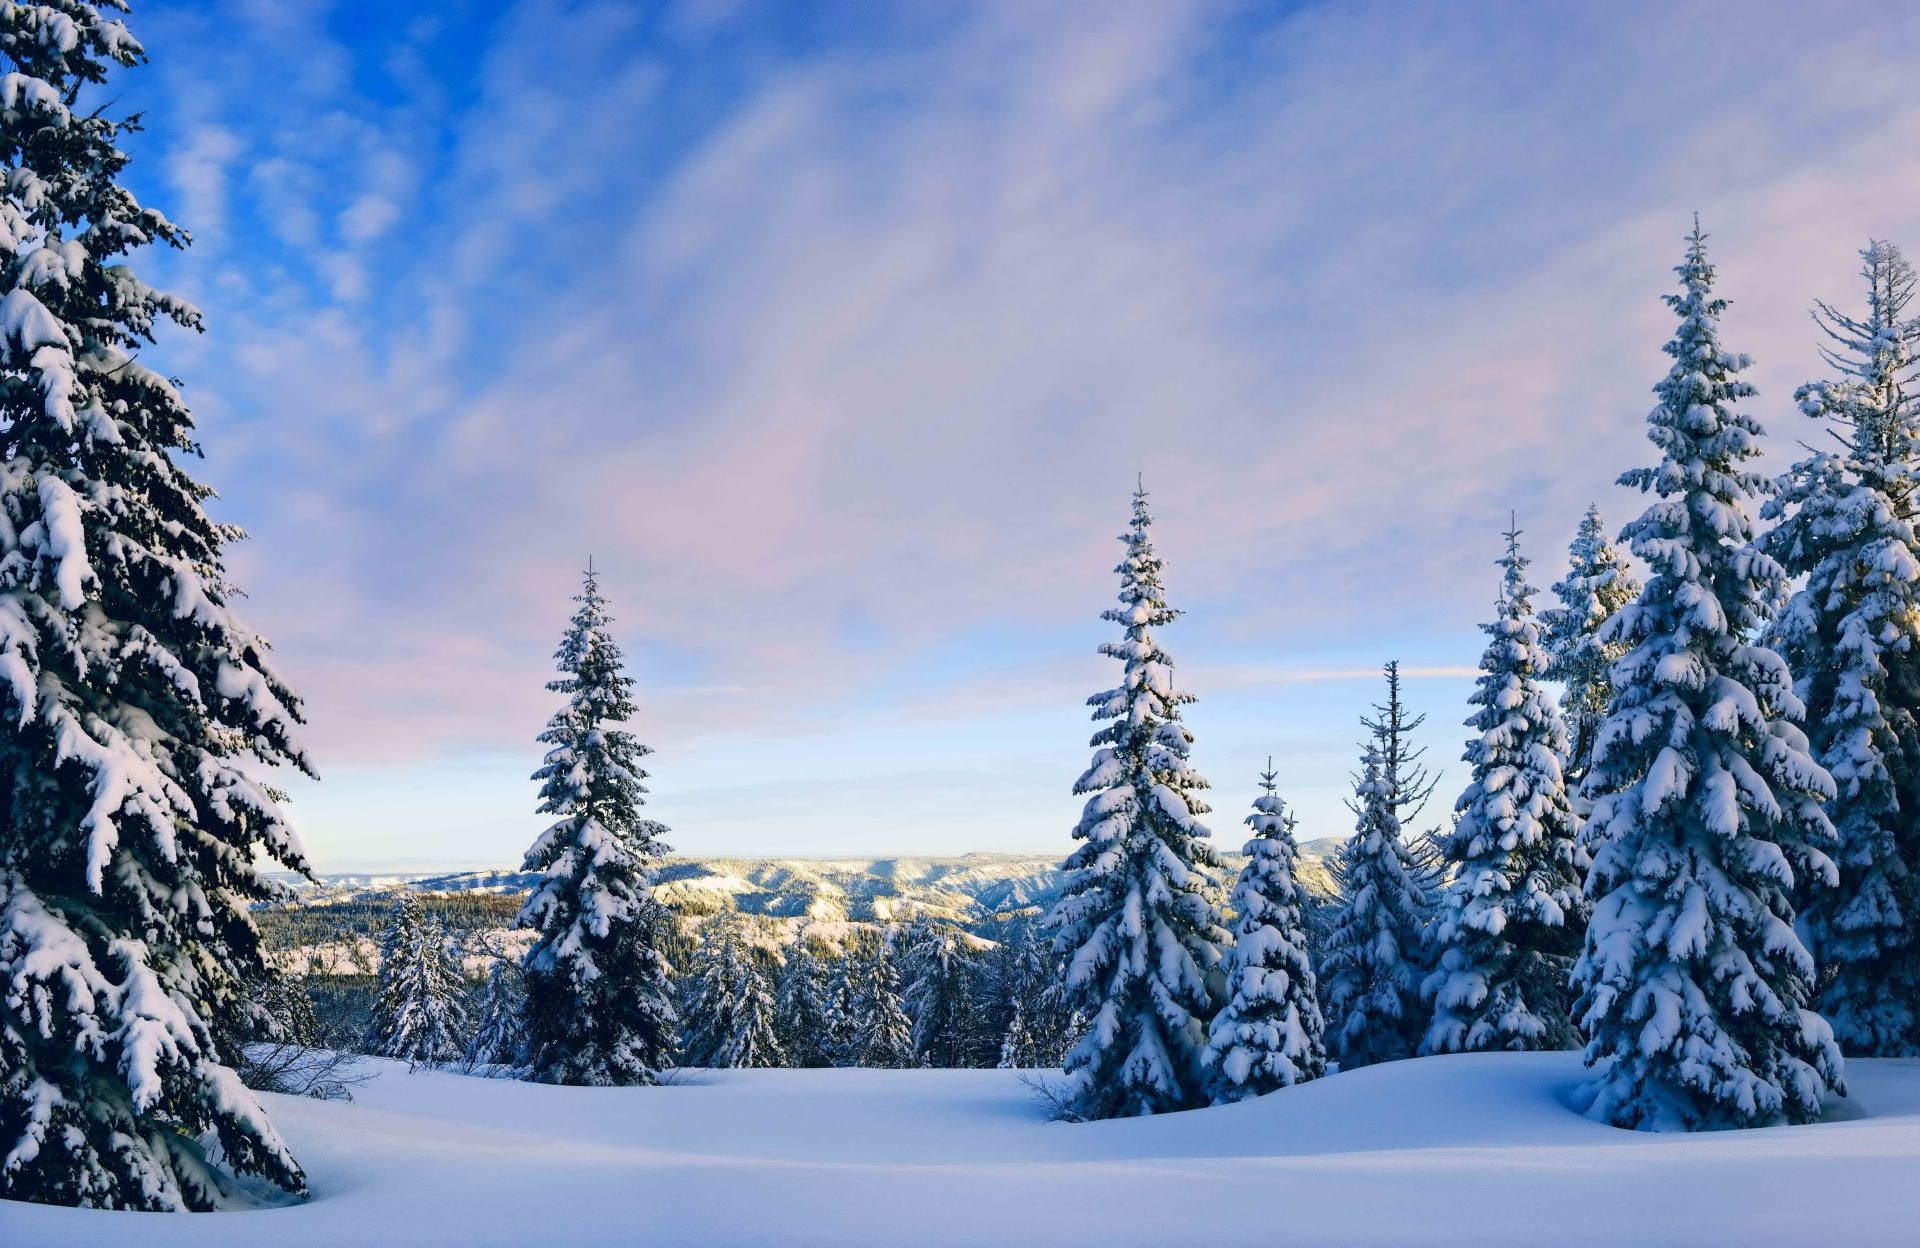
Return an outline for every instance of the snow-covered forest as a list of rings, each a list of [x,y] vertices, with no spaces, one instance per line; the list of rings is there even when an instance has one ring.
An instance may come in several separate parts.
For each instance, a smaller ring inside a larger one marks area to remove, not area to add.
[[[1278,771],[1220,776],[1187,710],[1209,691],[1180,666],[1179,569],[1162,558],[1150,465],[1087,528],[1121,530],[1089,740],[1058,743],[1060,781],[1084,806],[1053,857],[804,864],[675,858],[649,772],[674,766],[639,736],[645,587],[620,583],[582,552],[545,688],[549,720],[526,749],[526,801],[545,824],[517,864],[493,874],[327,883],[297,834],[279,778],[311,774],[306,705],[244,618],[234,526],[215,519],[184,386],[141,361],[160,333],[203,328],[198,309],[135,276],[147,253],[191,240],[126,186],[139,125],[97,92],[147,57],[106,0],[1,5],[0,431],[0,1243],[529,1243],[651,1234],[664,1243],[1670,1242],[1899,1243],[1920,1207],[1906,1173],[1920,1149],[1920,326],[1916,271],[1893,241],[1862,239],[1854,294],[1808,304],[1824,370],[1780,403],[1756,392],[1702,219],[1675,222],[1672,275],[1643,275],[1669,315],[1642,458],[1616,467],[1643,509],[1616,530],[1596,505],[1483,535],[1499,591],[1485,618],[1455,784],[1427,754],[1399,660],[1383,654],[1375,695],[1354,707],[1348,829],[1305,828]]]

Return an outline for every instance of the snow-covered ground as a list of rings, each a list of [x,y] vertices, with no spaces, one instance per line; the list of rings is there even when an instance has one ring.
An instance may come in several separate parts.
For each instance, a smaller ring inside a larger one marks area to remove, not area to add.
[[[1572,1054],[1435,1057],[1352,1072],[1236,1106],[1150,1119],[1078,1125],[1051,1123],[1016,1076],[1000,1071],[765,1071],[683,1075],[678,1087],[577,1090],[416,1072],[386,1063],[350,1105],[273,1097],[269,1109],[311,1176],[315,1200],[297,1208],[211,1215],[134,1215],[0,1203],[0,1243],[9,1248],[151,1248],[552,1245],[914,1245],[1431,1244],[1680,1245],[1908,1245],[1920,1234],[1920,1061],[1851,1062],[1854,1096],[1819,1125],[1687,1137],[1635,1135],[1590,1123],[1563,1105],[1581,1072]]]

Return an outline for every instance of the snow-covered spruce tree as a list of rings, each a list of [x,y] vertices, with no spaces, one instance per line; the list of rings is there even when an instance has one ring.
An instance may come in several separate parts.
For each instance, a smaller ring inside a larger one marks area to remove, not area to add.
[[[490,966],[477,1012],[477,1022],[463,1058],[464,1065],[470,1071],[482,1067],[517,1068],[523,1060],[525,1042],[523,1025],[524,1011],[524,980],[522,968],[515,961],[495,956]]]
[[[1507,531],[1501,596],[1495,620],[1482,628],[1489,639],[1471,702],[1477,709],[1466,724],[1476,731],[1463,755],[1472,778],[1456,804],[1457,818],[1445,843],[1446,857],[1456,868],[1434,926],[1436,965],[1424,984],[1423,995],[1435,1008],[1421,1048],[1424,1053],[1573,1048],[1577,1042],[1566,979],[1589,912],[1581,890],[1588,858],[1579,845],[1577,822],[1560,771],[1569,740],[1559,710],[1540,682],[1550,660],[1540,643],[1516,527]]]
[[[141,282],[121,257],[144,243],[185,246],[188,236],[117,183],[128,159],[117,143],[136,126],[81,98],[145,54],[123,25],[82,0],[0,5],[0,46],[8,69],[0,95],[0,586],[0,1074],[0,1198],[147,1210],[209,1209],[244,1200],[235,1174],[304,1194],[303,1174],[253,1097],[224,1063],[209,1024],[246,1009],[241,983],[263,965],[248,907],[275,894],[261,868],[307,869],[302,849],[254,764],[309,766],[295,738],[301,706],[268,663],[266,642],[237,619],[223,549],[242,535],[202,510],[211,493],[176,462],[197,452],[190,415],[173,383],[135,360],[161,320],[198,330],[198,310]]]
[[[463,978],[448,933],[436,915],[416,925],[414,947],[401,962],[402,972],[394,977],[395,1005],[391,1027],[379,1049],[383,1055],[415,1064],[433,1064],[456,1060],[463,1053],[469,1028]]]
[[[381,936],[373,999],[363,1043],[368,1052],[384,1053],[397,1023],[407,985],[413,977],[411,963],[419,954],[425,922],[417,897],[410,889],[402,888],[396,896]]]
[[[998,1062],[1000,1068],[1052,1068],[1063,1063],[1071,1031],[1071,1016],[1066,1004],[1064,978],[1058,957],[1047,943],[1036,937],[1033,923],[1022,924],[1006,986],[1011,1006],[1006,1029],[1001,1039]]]
[[[1209,1059],[1216,1075],[1214,1103],[1235,1101],[1320,1077],[1326,1066],[1324,1027],[1305,923],[1307,897],[1294,876],[1296,854],[1295,821],[1278,793],[1270,759],[1248,822],[1254,833],[1243,849],[1247,857],[1228,902],[1236,914],[1233,930],[1235,943],[1227,958],[1229,998],[1210,1025]]]
[[[1828,809],[1839,838],[1839,887],[1799,898],[1812,954],[1830,978],[1819,1001],[1845,1051],[1862,1056],[1920,1055],[1920,819],[1920,584],[1920,541],[1915,528],[1915,489],[1920,483],[1920,399],[1909,393],[1920,323],[1911,314],[1916,274],[1896,247],[1878,241],[1862,253],[1869,297],[1865,318],[1850,317],[1820,303],[1814,314],[1831,342],[1825,353],[1838,378],[1804,386],[1795,395],[1805,413],[1826,425],[1840,443],[1839,453],[1813,452],[1783,475],[1762,513],[1779,521],[1762,543],[1790,575],[1808,578],[1776,622],[1773,637],[1794,674],[1814,755],[1833,776],[1838,794]]]
[[[834,1064],[831,1052],[831,1004],[826,976],[809,934],[803,928],[789,948],[776,987],[775,1012],[779,1040],[790,1064],[797,1067],[826,1067]]]
[[[1620,645],[1603,643],[1598,633],[1619,609],[1638,595],[1641,587],[1631,574],[1625,556],[1609,542],[1597,506],[1590,505],[1569,548],[1569,573],[1551,587],[1560,605],[1540,612],[1541,642],[1548,655],[1546,678],[1562,685],[1560,702],[1569,738],[1564,775],[1570,792],[1586,773],[1598,727],[1607,711],[1611,695],[1611,666],[1625,652]]]
[[[823,1048],[829,1064],[838,1067],[858,1065],[858,1024],[859,996],[857,986],[861,963],[854,949],[847,945],[842,947],[827,976],[827,1003],[826,1026]]]
[[[1411,735],[1426,719],[1406,713],[1397,661],[1386,663],[1387,700],[1361,721],[1369,734],[1350,804],[1357,827],[1332,864],[1338,894],[1328,913],[1326,936],[1319,967],[1331,1055],[1346,1069],[1414,1056],[1427,1020],[1418,992],[1426,974],[1426,937],[1436,899],[1438,874],[1425,840],[1413,843],[1405,836],[1405,823],[1418,818],[1436,783],[1420,761],[1425,749],[1412,746]]]
[[[528,849],[524,869],[543,873],[521,910],[516,925],[535,928],[536,938],[525,954],[527,1063],[530,1077],[541,1082],[600,1085],[651,1084],[670,1057],[677,1027],[665,959],[657,947],[661,929],[674,920],[651,892],[651,869],[665,851],[665,826],[640,816],[646,775],[639,763],[650,750],[618,725],[631,719],[634,709],[621,651],[608,632],[610,622],[594,571],[589,566],[574,616],[555,657],[561,676],[547,687],[569,698],[538,738],[551,748],[533,778],[541,782],[539,811],[558,818]]]
[[[907,954],[907,965],[912,979],[903,1001],[913,1022],[912,1037],[917,1064],[944,1069],[971,1066],[976,1047],[976,1003],[972,989],[976,966],[957,929],[948,924],[929,923],[921,931]]]
[[[1601,639],[1630,647],[1613,671],[1614,706],[1600,728],[1588,779],[1591,919],[1574,976],[1588,1064],[1598,1069],[1591,1117],[1628,1128],[1694,1130],[1810,1120],[1828,1089],[1842,1090],[1842,1060],[1827,1022],[1809,1008],[1815,965],[1794,929],[1793,889],[1836,882],[1827,850],[1836,838],[1821,805],[1835,795],[1831,778],[1809,754],[1787,665],[1774,650],[1752,643],[1784,581],[1780,566],[1753,546],[1748,506],[1765,482],[1741,465],[1758,454],[1759,425],[1734,405],[1754,390],[1737,376],[1749,361],[1721,348],[1717,324],[1725,304],[1712,293],[1714,276],[1697,222],[1679,273],[1683,290],[1666,298],[1681,322],[1666,350],[1674,361],[1648,420],[1659,466],[1626,473],[1620,481],[1659,496],[1622,534],[1653,574],[1637,600],[1620,610]]]
[[[852,1065],[876,1068],[908,1068],[918,1064],[915,1057],[912,1024],[903,1006],[899,974],[887,940],[883,938],[875,944],[863,970],[862,980],[855,1002],[853,1053]]]
[[[1069,1112],[1084,1119],[1141,1115],[1206,1105],[1211,1097],[1205,1064],[1206,1030],[1223,990],[1222,947],[1229,935],[1205,889],[1218,858],[1204,842],[1205,781],[1188,763],[1192,738],[1178,710],[1194,698],[1174,687],[1172,661],[1151,633],[1180,615],[1167,604],[1161,581],[1162,564],[1150,539],[1147,494],[1137,490],[1120,573],[1119,604],[1101,617],[1124,627],[1124,639],[1101,645],[1100,652],[1125,664],[1120,686],[1089,698],[1096,720],[1110,721],[1092,737],[1093,762],[1075,785],[1075,792],[1090,795],[1073,836],[1084,843],[1062,864],[1066,880],[1048,919],[1058,951],[1067,956],[1069,999],[1088,1024],[1065,1063]]]

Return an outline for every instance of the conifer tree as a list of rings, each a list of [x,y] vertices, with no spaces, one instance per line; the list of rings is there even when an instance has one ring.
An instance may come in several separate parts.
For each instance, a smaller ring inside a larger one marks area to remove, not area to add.
[[[907,961],[913,978],[903,1000],[912,1023],[913,1047],[918,1064],[945,1069],[972,1066],[972,1055],[976,1047],[976,1002],[972,989],[977,967],[956,930],[949,924],[927,924],[908,952]]]
[[[1814,964],[1794,929],[1793,888],[1834,884],[1836,871],[1826,852],[1836,838],[1821,805],[1835,796],[1831,778],[1809,754],[1788,669],[1776,652],[1753,642],[1785,580],[1777,562],[1754,548],[1748,507],[1766,483],[1742,465],[1758,454],[1759,424],[1734,406],[1754,390],[1737,376],[1750,361],[1722,349],[1717,325],[1726,303],[1713,294],[1714,274],[1696,221],[1670,305],[1681,323],[1665,350],[1674,359],[1648,420],[1661,463],[1620,479],[1658,497],[1622,534],[1653,574],[1638,598],[1613,617],[1601,640],[1630,647],[1613,671],[1613,705],[1598,734],[1586,789],[1593,801],[1586,839],[1594,857],[1586,888],[1594,908],[1574,977],[1588,1064],[1599,1070],[1591,1116],[1628,1128],[1692,1130],[1811,1120],[1827,1090],[1842,1090],[1841,1058],[1827,1023],[1810,1008]]]
[[[883,939],[876,943],[866,964],[855,1008],[853,1064],[861,1067],[884,1068],[908,1068],[916,1065],[911,1021],[903,1008],[899,976],[887,940]]]
[[[514,961],[496,956],[491,963],[477,1013],[478,1020],[464,1056],[464,1063],[468,1071],[483,1066],[497,1066],[515,1070],[524,1060],[524,983],[521,967]]]
[[[1230,996],[1210,1026],[1209,1060],[1216,1074],[1215,1103],[1235,1101],[1319,1077],[1326,1070],[1324,1027],[1305,923],[1307,897],[1294,876],[1296,857],[1295,820],[1278,794],[1270,759],[1253,812],[1246,820],[1254,835],[1243,847],[1247,858],[1228,902],[1237,915],[1233,929],[1235,942],[1227,961]]]
[[[1545,678],[1563,685],[1560,703],[1569,738],[1564,777],[1570,793],[1587,771],[1598,726],[1606,714],[1611,696],[1611,666],[1625,651],[1617,644],[1602,643],[1598,633],[1619,609],[1638,595],[1641,587],[1632,576],[1624,555],[1609,542],[1597,506],[1590,505],[1569,548],[1569,573],[1551,587],[1560,605],[1540,613],[1541,642],[1549,657]]]
[[[844,946],[833,962],[827,978],[827,1009],[824,1051],[831,1066],[842,1067],[858,1065],[859,1049],[858,1034],[859,996],[857,984],[861,961],[852,947]]]
[[[1779,521],[1762,543],[1790,575],[1808,578],[1776,623],[1773,636],[1795,675],[1814,757],[1833,775],[1838,795],[1828,809],[1840,840],[1838,889],[1810,892],[1803,917],[1813,956],[1831,975],[1820,1002],[1844,1050],[1863,1057],[1920,1055],[1920,603],[1920,538],[1916,534],[1916,484],[1920,484],[1920,397],[1910,393],[1920,322],[1911,313],[1916,274],[1896,246],[1878,241],[1862,253],[1869,301],[1864,318],[1851,317],[1822,302],[1814,314],[1830,342],[1824,353],[1838,377],[1802,387],[1795,395],[1803,411],[1838,437],[1840,450],[1811,453],[1783,475],[1762,513]]]
[[[416,894],[410,889],[403,888],[398,891],[381,935],[373,1001],[364,1042],[368,1052],[385,1053],[398,1021],[405,994],[405,987],[413,978],[412,962],[419,955],[425,922]]]
[[[558,818],[528,849],[524,869],[543,873],[521,909],[517,924],[535,929],[537,937],[524,956],[526,1007],[524,1021],[529,1075],[542,1082],[605,1085],[651,1084],[669,1060],[677,1022],[659,936],[672,919],[652,894],[651,871],[665,851],[663,825],[640,816],[646,775],[639,763],[651,751],[619,726],[635,714],[622,652],[607,630],[611,622],[593,570],[589,567],[572,621],[555,656],[561,676],[547,687],[569,698],[538,738],[551,748],[533,778],[541,782],[539,811]]]
[[[1173,684],[1173,663],[1151,633],[1179,617],[1166,601],[1161,581],[1162,563],[1147,532],[1151,522],[1144,489],[1134,495],[1132,523],[1125,534],[1119,603],[1101,617],[1124,628],[1124,639],[1101,645],[1101,653],[1124,663],[1121,685],[1088,699],[1096,720],[1110,721],[1092,737],[1093,763],[1075,785],[1075,793],[1090,795],[1073,836],[1084,843],[1064,862],[1065,883],[1048,919],[1059,951],[1068,957],[1068,991],[1087,1028],[1065,1062],[1069,1111],[1085,1119],[1140,1115],[1201,1106],[1210,1100],[1205,1063],[1206,1030],[1223,989],[1221,963],[1226,931],[1206,889],[1218,859],[1205,843],[1203,779],[1188,763],[1192,739],[1178,709],[1194,699]]]
[[[778,1035],[774,990],[745,934],[741,918],[729,914],[703,925],[685,1007],[684,1063],[709,1068],[773,1067],[788,1064]]]
[[[1539,642],[1517,527],[1507,531],[1501,597],[1495,620],[1482,628],[1490,638],[1471,700],[1477,711],[1465,722],[1476,732],[1464,754],[1472,779],[1456,805],[1458,816],[1444,848],[1456,870],[1435,924],[1436,965],[1422,989],[1435,1008],[1421,1048],[1428,1053],[1572,1048],[1576,1041],[1565,980],[1586,925],[1587,911],[1581,887],[1588,860],[1578,843],[1578,827],[1560,772],[1569,741],[1560,713],[1540,682],[1549,661]]]
[[[8,70],[0,107],[0,611],[0,1198],[140,1210],[204,1210],[250,1200],[236,1175],[301,1195],[304,1176],[255,1099],[225,1063],[212,1023],[248,1010],[243,985],[264,971],[249,907],[276,895],[262,869],[308,867],[262,767],[310,768],[297,738],[301,704],[269,664],[267,643],[236,616],[224,549],[243,535],[204,512],[211,493],[178,462],[198,453],[191,417],[174,382],[137,361],[162,321],[200,330],[199,310],[142,282],[123,257],[142,245],[186,246],[188,235],[119,184],[137,119],[115,119],[109,73],[145,60],[140,43],[86,0],[0,6],[0,45]]]
[[[382,995],[393,994],[393,1019],[379,1049],[383,1055],[415,1064],[433,1064],[456,1060],[464,1050],[469,1023],[464,1000],[464,986],[458,962],[444,924],[434,915],[412,925],[412,948],[396,962],[391,973],[386,965],[382,969]]]
[[[829,986],[809,934],[803,928],[790,947],[777,984],[775,1011],[779,1040],[790,1064],[797,1067],[821,1067],[834,1065],[831,1050],[831,1030]]]
[[[1011,1006],[999,1051],[999,1067],[1009,1069],[1058,1067],[1063,1062],[1072,1029],[1072,1020],[1066,1003],[1062,968],[1049,943],[1036,938],[1033,923],[1022,924],[1006,986]]]

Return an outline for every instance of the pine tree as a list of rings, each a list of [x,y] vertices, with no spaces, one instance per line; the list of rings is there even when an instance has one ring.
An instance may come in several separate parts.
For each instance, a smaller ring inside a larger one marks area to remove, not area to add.
[[[521,967],[515,961],[497,957],[491,963],[478,1010],[478,1021],[463,1058],[468,1071],[481,1067],[504,1067],[512,1071],[524,1061],[524,981]]]
[[[859,1065],[858,1023],[859,997],[857,986],[859,960],[851,946],[843,948],[834,961],[827,978],[827,1009],[824,1051],[830,1065],[838,1067]]]
[[[823,1067],[835,1064],[831,1052],[831,1028],[829,987],[808,933],[803,929],[789,948],[776,991],[775,1012],[780,1043],[791,1065],[798,1067]]]
[[[379,1050],[383,1055],[405,1061],[411,1065],[453,1061],[463,1054],[469,1023],[460,968],[444,925],[437,917],[429,917],[413,926],[413,947],[399,960],[390,981],[394,1002],[392,1022]],[[383,966],[383,997],[389,989],[387,967]]]
[[[1295,820],[1278,794],[1271,762],[1261,777],[1262,793],[1246,821],[1254,835],[1243,847],[1247,858],[1228,902],[1235,912],[1234,945],[1226,960],[1231,995],[1210,1026],[1209,1060],[1216,1073],[1215,1104],[1235,1101],[1320,1077],[1326,1065],[1324,1028],[1304,918],[1308,901],[1294,874],[1296,857]]]
[[[1033,924],[1023,924],[1018,939],[1013,943],[1014,957],[1006,985],[1011,1007],[1000,1045],[998,1065],[1004,1069],[1050,1068],[1062,1065],[1072,1030],[1072,1020],[1066,1001],[1063,969],[1049,944],[1036,938]]]
[[[1916,484],[1920,482],[1920,398],[1908,393],[1920,323],[1909,314],[1915,287],[1915,272],[1895,246],[1877,241],[1862,253],[1869,294],[1866,318],[1849,317],[1822,302],[1814,315],[1833,345],[1824,352],[1838,379],[1804,386],[1795,395],[1806,415],[1823,422],[1840,442],[1840,453],[1814,452],[1785,473],[1762,513],[1779,521],[1762,543],[1790,575],[1808,578],[1776,623],[1774,639],[1795,674],[1814,756],[1833,776],[1838,796],[1828,809],[1839,838],[1839,888],[1812,890],[1803,916],[1813,955],[1832,975],[1820,1002],[1845,1050],[1864,1057],[1920,1055],[1920,926],[1920,797],[1920,537],[1916,537]]]
[[[661,930],[673,920],[652,894],[650,872],[666,850],[663,825],[640,816],[646,775],[639,762],[650,751],[630,733],[614,726],[632,719],[631,680],[623,672],[623,654],[607,630],[611,620],[590,566],[571,624],[555,656],[561,676],[547,687],[569,698],[538,738],[551,747],[534,779],[541,781],[541,812],[559,817],[528,849],[524,869],[544,874],[525,902],[516,923],[538,933],[525,955],[527,1058],[531,1077],[542,1082],[605,1085],[651,1084],[669,1060],[676,1027],[667,964],[658,947]]]
[[[976,1003],[973,993],[973,980],[978,969],[956,930],[949,924],[927,924],[907,954],[907,963],[913,977],[903,1001],[913,1022],[912,1039],[918,1065],[955,1069],[971,1065],[976,1043]]]
[[[903,1007],[899,977],[887,941],[883,939],[875,945],[867,962],[855,1005],[854,1065],[875,1068],[908,1068],[916,1065],[912,1024]]]
[[[405,986],[415,977],[411,964],[419,955],[425,922],[417,897],[410,889],[402,888],[396,896],[381,936],[373,1002],[364,1039],[366,1051],[384,1054],[397,1025],[405,997]]]
[[[1722,349],[1716,325],[1726,303],[1712,294],[1714,274],[1697,221],[1678,272],[1683,290],[1666,298],[1681,323],[1666,351],[1674,360],[1649,419],[1649,438],[1662,451],[1659,466],[1625,473],[1620,482],[1659,496],[1622,534],[1654,573],[1638,598],[1615,615],[1601,639],[1630,647],[1613,671],[1614,705],[1599,731],[1586,787],[1593,804],[1586,837],[1594,857],[1586,888],[1594,908],[1574,977],[1588,1063],[1599,1070],[1591,1116],[1627,1128],[1692,1130],[1812,1119],[1826,1090],[1842,1090],[1841,1059],[1827,1022],[1809,1008],[1814,964],[1795,932],[1791,890],[1836,880],[1826,849],[1836,840],[1821,804],[1834,796],[1833,782],[1808,752],[1787,666],[1776,652],[1751,642],[1784,584],[1779,564],[1753,547],[1748,507],[1765,482],[1741,465],[1758,454],[1759,425],[1733,405],[1754,390],[1737,376],[1749,361]]]
[[[256,778],[262,766],[310,767],[296,739],[301,703],[268,663],[266,642],[237,619],[223,549],[243,535],[202,510],[211,493],[176,462],[197,452],[192,419],[174,383],[136,360],[161,321],[200,330],[198,310],[141,282],[122,257],[141,245],[186,246],[187,234],[118,185],[128,159],[117,143],[139,127],[79,98],[145,54],[123,25],[84,0],[0,6],[0,43],[8,68],[0,117],[0,531],[0,1025],[0,1198],[142,1210],[208,1209],[248,1201],[236,1175],[303,1195],[304,1176],[255,1099],[225,1064],[211,1022],[246,1009],[244,983],[264,968],[249,907],[276,895],[262,868],[308,869],[276,793]]]
[[[1124,663],[1122,684],[1089,700],[1096,720],[1112,721],[1093,736],[1093,761],[1074,789],[1090,796],[1073,837],[1084,842],[1063,864],[1065,883],[1048,919],[1059,951],[1068,956],[1069,997],[1089,1025],[1065,1062],[1071,1113],[1085,1119],[1130,1116],[1201,1106],[1209,1101],[1205,1064],[1206,1028],[1222,990],[1222,945],[1228,936],[1205,887],[1219,859],[1204,842],[1205,780],[1188,764],[1192,735],[1180,720],[1179,708],[1194,699],[1173,686],[1173,663],[1150,632],[1177,619],[1161,585],[1162,564],[1150,540],[1147,494],[1135,493],[1121,576],[1120,604],[1101,617],[1125,628],[1124,640],[1101,645],[1101,653]]]
[[[1602,628],[1620,608],[1637,597],[1641,587],[1631,574],[1625,558],[1608,540],[1597,506],[1590,505],[1569,548],[1569,572],[1551,587],[1561,606],[1540,613],[1541,641],[1549,657],[1545,678],[1563,685],[1560,702],[1569,737],[1564,780],[1571,792],[1588,769],[1595,736],[1611,699],[1611,667],[1625,651],[1617,644],[1605,644],[1598,638]]]
[[[686,995],[683,1055],[686,1065],[710,1068],[782,1067],[788,1063],[777,1032],[774,990],[737,916],[729,915],[705,924],[695,958],[690,989]]]
[[[1578,844],[1578,829],[1560,769],[1570,743],[1560,713],[1540,683],[1549,661],[1539,641],[1517,528],[1508,529],[1501,597],[1495,621],[1482,629],[1490,637],[1471,702],[1479,709],[1465,722],[1476,732],[1463,754],[1473,777],[1456,805],[1458,817],[1444,847],[1456,870],[1434,928],[1438,963],[1422,989],[1435,1008],[1421,1051],[1431,1053],[1572,1048],[1576,1041],[1565,980],[1589,914],[1580,888],[1589,859]]]

